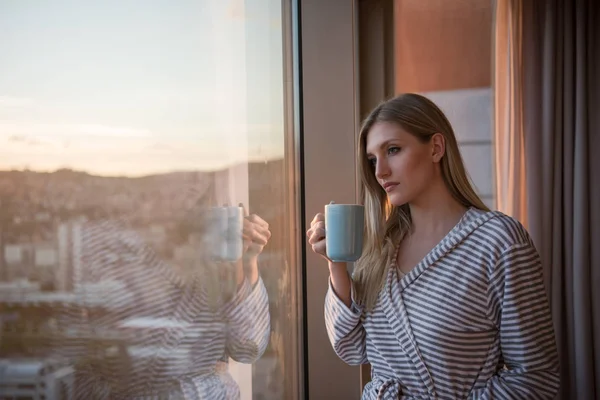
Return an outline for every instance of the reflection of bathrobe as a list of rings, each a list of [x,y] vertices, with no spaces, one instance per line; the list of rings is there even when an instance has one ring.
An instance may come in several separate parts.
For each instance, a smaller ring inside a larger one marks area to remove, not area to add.
[[[106,339],[106,343],[93,349],[84,338],[70,339],[59,344],[59,352],[79,362],[75,399],[175,399],[239,399],[239,388],[227,371],[227,361],[230,357],[240,362],[250,363],[260,358],[268,343],[270,328],[267,293],[261,279],[253,288],[247,280],[230,299],[216,307],[208,305],[207,288],[201,277],[192,282],[183,282],[171,267],[162,263],[135,233],[115,224],[106,222],[97,224],[84,224],[72,230],[74,284],[104,282],[107,288],[104,292],[103,306],[114,311],[99,313],[88,306],[93,299],[88,290],[76,290],[79,305],[70,310],[62,321],[66,325],[83,333],[92,332]],[[110,334],[119,333],[121,338],[110,342]]]
[[[330,287],[325,302],[326,327],[334,349],[341,359],[350,364],[371,363],[373,379],[364,388],[363,399],[553,399],[559,385],[558,360],[551,317],[543,284],[542,271],[538,256],[527,233],[518,222],[500,213],[470,209],[461,221],[410,273],[401,277],[393,264],[389,268],[386,284],[373,310],[367,313],[355,302],[350,309],[340,301]]]

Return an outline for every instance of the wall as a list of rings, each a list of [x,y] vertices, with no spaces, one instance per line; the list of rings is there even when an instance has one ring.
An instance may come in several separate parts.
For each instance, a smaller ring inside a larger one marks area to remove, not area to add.
[[[333,200],[339,203],[355,203],[357,195],[356,185],[355,140],[357,125],[357,84],[356,1],[340,0],[305,0],[301,2],[302,56],[302,90],[304,163],[305,231],[316,213],[324,211],[324,206]],[[312,400],[344,399],[351,400],[360,398],[359,368],[346,365],[333,352],[326,333],[323,310],[329,274],[326,262],[307,247],[306,256],[306,296],[308,384],[308,398]]]
[[[394,0],[396,87],[397,91],[425,92],[440,91],[479,87],[489,87],[491,83],[492,5],[490,0]]]
[[[436,0],[394,0],[394,33],[395,87],[396,93],[407,92],[418,92],[431,98],[447,115],[454,128],[466,166],[479,195],[491,208],[495,206],[493,156],[492,113],[492,2],[487,0],[456,0],[452,1]]]

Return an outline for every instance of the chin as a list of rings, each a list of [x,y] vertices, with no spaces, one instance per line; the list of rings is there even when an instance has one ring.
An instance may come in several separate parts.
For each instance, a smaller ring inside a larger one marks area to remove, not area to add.
[[[409,200],[405,197],[407,196],[402,196],[401,194],[395,193],[390,193],[388,196],[388,200],[389,200],[391,205],[398,207],[403,205],[409,203]]]

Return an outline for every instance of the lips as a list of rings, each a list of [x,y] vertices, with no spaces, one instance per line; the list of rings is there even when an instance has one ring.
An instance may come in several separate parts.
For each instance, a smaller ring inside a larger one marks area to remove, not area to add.
[[[386,182],[383,186],[384,190],[389,193],[390,192],[394,190],[398,184],[399,183],[393,182]]]

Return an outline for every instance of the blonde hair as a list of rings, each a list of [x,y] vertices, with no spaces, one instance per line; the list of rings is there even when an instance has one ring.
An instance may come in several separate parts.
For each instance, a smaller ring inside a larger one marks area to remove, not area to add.
[[[360,132],[358,158],[361,182],[361,195],[365,208],[365,245],[362,257],[357,261],[353,275],[358,301],[369,309],[373,308],[384,285],[390,264],[397,245],[410,230],[412,222],[408,204],[397,206],[390,204],[386,193],[376,179],[372,165],[367,157],[366,150],[367,136],[373,125],[380,122],[395,123],[424,143],[428,142],[434,134],[439,133],[445,137],[445,153],[440,162],[443,180],[450,193],[459,203],[468,208],[472,207],[483,210],[489,210],[473,189],[464,165],[453,129],[445,115],[431,100],[418,94],[406,93],[386,101],[377,106],[364,121]]]

